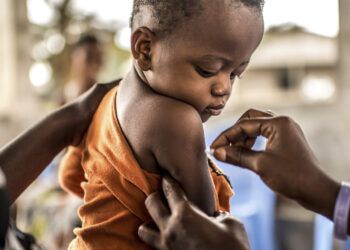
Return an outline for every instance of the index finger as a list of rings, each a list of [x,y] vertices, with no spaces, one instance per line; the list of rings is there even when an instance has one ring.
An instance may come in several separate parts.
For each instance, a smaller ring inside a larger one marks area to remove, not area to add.
[[[247,136],[253,138],[262,135],[268,138],[268,130],[266,130],[266,124],[274,118],[270,117],[264,117],[266,118],[261,118],[245,119],[241,120],[231,127],[220,134],[215,140],[210,147],[214,149],[223,146],[227,146],[235,143],[239,141],[241,137]]]
[[[267,117],[273,117],[276,115],[271,111],[270,110],[264,111],[256,109],[250,109],[246,111],[238,120],[239,121],[246,118],[250,118]]]
[[[249,109],[239,118],[235,125],[234,125],[223,132],[215,139],[211,146],[211,148],[216,148],[222,146],[226,146],[230,144],[230,138],[226,137],[231,133],[229,132],[237,132],[235,131],[231,131],[231,130],[236,128],[237,124],[238,123],[243,120],[248,120],[265,117],[274,117],[275,115],[273,112],[269,111],[263,111],[256,109]],[[245,134],[241,133],[239,137],[233,139],[237,140],[247,134]],[[243,132],[242,130],[239,131]]]
[[[166,198],[171,211],[175,210],[178,205],[185,201],[187,201],[187,198],[183,190],[179,184],[171,177],[167,175],[163,177],[162,184],[163,191]]]

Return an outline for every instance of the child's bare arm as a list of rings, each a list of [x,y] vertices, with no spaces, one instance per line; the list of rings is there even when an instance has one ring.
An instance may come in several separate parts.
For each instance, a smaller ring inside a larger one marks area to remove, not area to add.
[[[197,111],[192,107],[186,104],[182,103],[178,105],[169,105],[169,107],[161,107],[156,118],[155,116],[152,122],[154,127],[150,143],[154,154],[159,165],[172,175],[182,186],[190,201],[194,202],[200,208],[209,215],[213,215],[215,208],[215,204],[213,186],[208,167],[207,158],[205,152],[205,144],[203,128],[201,119]]]

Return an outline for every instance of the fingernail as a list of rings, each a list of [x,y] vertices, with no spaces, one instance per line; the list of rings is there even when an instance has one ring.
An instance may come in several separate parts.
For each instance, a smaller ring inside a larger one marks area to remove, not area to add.
[[[214,154],[215,158],[221,161],[225,161],[226,159],[226,150],[223,148],[219,148],[215,150]]]

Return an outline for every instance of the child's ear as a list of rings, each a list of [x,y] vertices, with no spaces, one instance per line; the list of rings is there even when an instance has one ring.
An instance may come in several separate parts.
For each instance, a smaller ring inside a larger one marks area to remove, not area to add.
[[[134,58],[137,63],[138,67],[143,71],[146,71],[151,69],[151,52],[155,37],[154,33],[149,29],[145,27],[141,27],[139,28],[133,32],[131,39],[131,51]]]

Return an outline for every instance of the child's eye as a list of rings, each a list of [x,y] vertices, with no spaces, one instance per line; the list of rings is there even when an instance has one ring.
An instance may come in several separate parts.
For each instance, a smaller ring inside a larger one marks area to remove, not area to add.
[[[236,78],[237,75],[235,73],[231,73],[230,76],[231,81],[232,80]]]
[[[217,72],[211,72],[204,70],[199,67],[195,67],[196,70],[201,76],[206,78],[211,77],[217,74]]]

